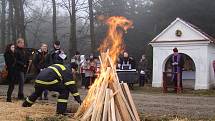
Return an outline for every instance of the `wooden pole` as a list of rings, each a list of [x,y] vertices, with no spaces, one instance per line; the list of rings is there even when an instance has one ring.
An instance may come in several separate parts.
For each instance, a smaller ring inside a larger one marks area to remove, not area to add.
[[[98,113],[96,115],[96,121],[101,121],[102,113],[104,105],[103,107],[104,104],[105,96],[106,95],[102,95],[102,97],[100,98],[102,98],[98,105]],[[108,89],[103,89],[106,90]],[[106,94],[106,91],[105,92]]]
[[[119,110],[120,115],[122,116],[122,120],[125,121],[132,121],[129,113],[127,109],[126,105],[123,100],[122,97],[123,96],[119,93],[118,92],[115,96],[115,98],[114,98],[116,103],[115,103]],[[114,92],[118,90],[117,86],[113,83],[110,83],[109,87],[110,85],[110,87]]]
[[[117,121],[122,121],[118,108],[117,106],[115,109],[116,113],[116,117]]]
[[[113,76],[114,74],[114,81],[111,83],[115,83],[118,89],[119,89],[119,93],[120,93],[125,104],[130,114],[133,121],[135,120],[135,118],[132,112],[126,99],[122,91],[122,89],[120,85],[118,76],[116,70],[116,68],[114,67],[111,59],[110,56],[107,56],[109,62],[113,71],[112,72]]]
[[[82,104],[79,108],[77,112],[75,113],[74,118],[76,118],[76,119],[82,115],[89,107],[88,105],[90,105],[93,103],[88,101],[89,104],[87,105],[85,105],[85,99]],[[101,66],[104,71],[104,65],[103,67],[104,63],[103,65],[104,62],[102,61],[107,61],[107,56],[105,55],[108,55],[109,51],[109,50],[105,53],[101,53],[100,59],[101,63]],[[84,98],[86,99],[93,98],[91,97],[95,98],[92,96],[96,95],[96,96],[99,94],[93,94],[91,93],[97,90],[98,92],[98,88],[96,87],[93,88],[90,88],[89,92],[88,90],[88,95]],[[99,77],[99,80],[103,80],[105,78],[103,77]]]
[[[81,121],[85,121],[89,119],[89,118],[92,114],[93,110],[95,106],[95,100],[94,102],[91,106],[84,114],[82,117]]]
[[[136,121],[140,121],[140,119],[136,108],[133,100],[128,86],[126,83],[123,83],[123,88],[124,86],[125,93],[128,99],[128,101],[132,110],[133,113],[136,119]]]
[[[108,85],[108,80],[110,76],[110,72],[111,68],[108,67],[106,71],[105,77],[103,81],[101,82],[103,82],[101,86],[100,91],[98,95],[98,98],[96,98],[96,106],[94,110],[93,109],[93,113],[92,116],[91,121],[95,121],[96,119],[97,114],[100,106],[103,101],[101,100],[104,100],[99,97],[103,97],[105,94],[106,89]]]
[[[109,103],[108,108],[108,121],[112,121],[111,113],[111,109],[110,100],[107,102]],[[110,95],[109,96],[110,98]]]
[[[113,92],[114,91],[110,90],[110,94],[111,98],[110,96],[111,100],[110,98],[111,102],[111,110],[112,120],[110,121],[117,121],[116,118],[115,105],[114,99],[113,96]]]
[[[109,89],[106,89],[105,101],[104,106],[103,114],[102,121],[107,121],[108,115],[109,99],[110,92]]]

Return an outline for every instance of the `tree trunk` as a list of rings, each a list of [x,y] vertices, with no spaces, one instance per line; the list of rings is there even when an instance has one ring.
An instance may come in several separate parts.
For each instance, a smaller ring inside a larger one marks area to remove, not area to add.
[[[53,0],[52,1],[53,7],[52,5],[53,9],[53,16],[52,20],[53,24],[52,22],[53,26],[53,41],[57,41],[57,33],[56,24],[57,26],[56,21],[56,2],[57,1]]]
[[[1,0],[2,4],[1,2],[2,9],[1,18],[1,51],[3,51],[5,46],[6,34],[6,0]]]
[[[15,12],[15,20],[14,22],[16,26],[15,25],[16,31],[16,38],[19,37],[26,39],[25,38],[25,29],[24,18],[25,18],[24,14],[24,10],[23,6],[24,2],[23,0],[13,0]]]
[[[23,4],[24,6],[24,1],[26,0],[20,0],[19,4],[20,6],[20,30],[21,38],[23,38],[24,39],[26,44],[28,43],[26,43],[27,41],[26,42],[25,29],[25,19],[24,8]]]
[[[17,5],[17,0],[11,0],[13,4],[14,13],[13,16],[13,24],[14,26],[12,28],[12,32],[13,30],[12,35],[13,33],[12,37],[15,43],[18,36],[18,18],[17,20],[19,13],[18,14],[18,9],[19,7]]]
[[[19,29],[20,24],[19,26],[20,22],[20,18],[19,5],[19,0],[13,0],[13,1],[15,12],[14,18],[16,19],[14,20],[15,24],[16,36],[16,38],[19,37],[20,33],[20,27]]]
[[[11,43],[11,20],[10,22],[11,19],[10,6],[11,8],[10,4],[10,0],[8,0],[9,5],[8,12],[9,13],[7,23],[7,44],[10,43]]]
[[[94,21],[93,6],[93,0],[88,0],[89,8],[89,12],[90,26],[90,31],[91,45],[91,53],[95,54],[95,49],[96,51],[95,44],[95,40],[94,25]]]
[[[14,17],[15,19],[14,12],[14,7],[13,0],[9,0],[9,21],[8,30],[10,33],[10,38],[11,42],[15,42],[16,40],[16,30],[14,22],[15,21]],[[11,38],[12,36],[12,40]]]
[[[13,6],[13,0],[8,0],[9,4],[9,9],[8,24],[8,29],[7,38],[9,42],[9,43],[14,42],[15,42],[16,37],[15,36],[15,32],[14,21]]]
[[[75,0],[72,0],[72,14],[70,14],[70,23],[71,21],[70,26],[70,42],[69,46],[70,44],[69,51],[70,56],[74,55],[74,54],[77,49],[76,33],[76,9]]]

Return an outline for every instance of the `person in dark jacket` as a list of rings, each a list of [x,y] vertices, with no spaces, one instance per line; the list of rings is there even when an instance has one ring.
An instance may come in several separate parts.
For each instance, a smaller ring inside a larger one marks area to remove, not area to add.
[[[47,44],[43,43],[42,42],[40,49],[36,51],[34,60],[33,61],[33,62],[38,73],[43,69],[45,68],[45,60],[48,53],[48,48]]]
[[[36,54],[35,52],[35,57],[33,61],[35,67],[37,72],[38,73],[45,68],[45,59],[47,55],[48,51],[48,47],[47,44],[43,43],[41,43],[41,46],[39,50],[37,50]],[[44,100],[48,100],[48,90],[44,90]],[[42,99],[42,94],[40,97],[41,101]]]
[[[37,77],[35,81],[35,92],[30,95],[32,96],[27,97],[22,106],[25,107],[29,107],[33,105],[33,104],[36,100],[42,93],[45,89],[49,90],[50,91],[54,91],[59,93],[59,96],[57,102],[57,114],[65,114],[67,108],[67,104],[69,96],[69,91],[73,95],[76,101],[80,104],[82,103],[81,99],[76,86],[76,82],[73,80],[72,71],[73,70],[71,66],[71,65],[64,66],[64,65],[59,64],[55,64],[50,66],[49,67],[42,70]]]
[[[8,72],[7,79],[9,86],[7,93],[7,100],[5,101],[9,102],[12,102],[11,97],[12,93],[14,89],[15,81],[15,67],[16,61],[14,51],[15,53],[15,45],[13,44],[8,44],[5,51],[4,56],[5,61],[7,68],[6,68]]]
[[[65,59],[67,58],[66,54],[62,51],[64,50],[61,50],[60,41],[55,41],[53,44],[54,49],[48,53],[48,54],[45,61],[46,67],[47,67],[53,64],[63,64]]]
[[[182,77],[182,71],[184,64],[184,60],[182,54],[178,53],[178,49],[176,48],[174,48],[173,51],[173,53],[170,58],[171,58],[172,71],[173,75],[172,73],[172,79],[174,83],[175,88],[175,92],[181,92],[183,90]]]
[[[145,56],[146,55],[142,55],[142,57],[139,62],[138,65],[138,71],[140,76],[139,77],[139,86],[144,86],[145,82],[146,72],[147,72],[148,62]]]
[[[135,65],[134,60],[132,57],[129,57],[128,52],[124,52],[123,55],[124,56],[120,58],[120,69],[124,70],[128,70],[135,69]]]
[[[15,51],[16,65],[16,79],[18,80],[19,84],[18,99],[24,99],[24,94],[23,90],[24,86],[25,74],[26,69],[27,71],[27,65],[28,61],[27,54],[25,50],[25,48],[24,39],[20,38],[18,40],[17,38]]]

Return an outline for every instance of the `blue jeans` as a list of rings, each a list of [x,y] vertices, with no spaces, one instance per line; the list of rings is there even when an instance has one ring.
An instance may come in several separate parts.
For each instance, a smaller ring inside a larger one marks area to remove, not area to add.
[[[19,86],[18,95],[19,100],[20,99],[24,98],[24,91],[23,93],[24,88],[24,84],[25,76],[24,72],[18,71],[16,73],[16,78],[18,82]]]

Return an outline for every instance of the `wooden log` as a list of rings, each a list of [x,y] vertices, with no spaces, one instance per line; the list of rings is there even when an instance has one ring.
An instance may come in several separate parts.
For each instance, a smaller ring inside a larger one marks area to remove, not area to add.
[[[100,59],[101,63],[102,66],[100,67],[104,67],[102,68],[107,67],[108,67],[107,58],[108,60],[107,56],[108,58],[109,50],[105,53],[101,53],[101,61]]]
[[[85,101],[83,101],[82,105],[81,105],[76,113],[75,112],[74,118],[79,118],[77,117],[81,116],[84,112],[85,111],[87,110],[85,109],[90,107],[86,107],[84,104]],[[107,60],[106,56],[109,52],[109,50],[105,53],[101,53],[100,59],[101,63],[103,63],[105,62],[102,62]],[[95,88],[90,88],[90,89],[87,96],[86,95],[85,99],[88,99],[92,97],[93,96],[95,95],[90,94],[94,91],[92,90],[98,90]],[[99,77],[100,79],[99,80],[104,77]],[[100,65],[102,66],[104,64]]]
[[[91,121],[95,121],[96,119],[97,114],[100,106],[102,102],[102,99],[99,97],[103,97],[101,96],[105,95],[105,92],[107,88],[108,84],[108,80],[110,76],[110,74],[111,68],[108,67],[106,72],[104,80],[101,82],[103,82],[101,86],[100,91],[97,98],[96,99],[96,106],[94,110],[93,109],[93,113],[92,116]]]
[[[92,86],[98,86],[96,87],[89,88],[91,89],[88,91],[88,95],[84,98],[87,100],[91,100],[92,99],[93,101],[94,98],[97,99],[97,98],[94,97],[97,96],[99,95],[97,93],[93,93],[98,91],[98,89],[97,89],[99,85],[100,88],[100,84],[99,83],[95,85]],[[78,118],[79,117],[89,108],[92,103],[93,102],[92,100],[92,102],[88,101],[89,104],[85,105],[85,99],[82,104],[79,108],[77,112],[75,114],[74,118]],[[105,61],[108,59],[105,59],[107,54],[108,54],[108,50],[106,53],[102,53],[101,55],[103,58],[104,59],[100,59]],[[101,76],[98,77],[100,78],[96,80],[100,81],[99,80],[104,80],[105,77]],[[107,71],[105,70],[103,69],[103,71]],[[101,81],[102,82],[104,81]]]
[[[85,98],[85,99],[81,105],[76,113],[75,112],[74,118],[76,119],[82,115],[89,107],[90,109],[90,105],[92,105],[93,101],[91,100],[95,98],[96,99],[98,95],[99,90],[100,89],[95,87],[93,88],[92,86],[88,92],[88,94]],[[104,77],[99,77],[99,79],[103,80]],[[86,104],[87,101],[87,106]]]
[[[114,76],[114,78],[112,83],[114,84],[115,83],[116,88],[120,89],[119,90],[119,93],[122,97],[122,99],[124,102],[126,106],[131,117],[132,121],[135,121],[135,117],[133,113],[132,114],[132,110],[131,110],[127,101],[122,91],[122,89],[119,82],[118,76],[116,70],[116,69],[113,65],[111,58],[108,56],[107,55],[108,60],[110,63],[112,70],[113,71],[111,71]],[[121,112],[122,113],[119,108],[119,111],[122,116]]]
[[[99,56],[100,64],[101,69],[105,69],[104,68],[103,62],[101,56]]]
[[[84,119],[94,121],[99,121],[104,118],[104,121],[108,121],[106,120],[113,121],[136,121],[136,118],[133,113],[130,104],[127,100],[120,85],[117,73],[114,64],[108,54],[108,52],[104,53],[102,53],[100,58],[101,62],[102,65],[101,65],[103,73],[102,76],[99,77],[98,83],[92,87],[93,88],[89,90],[90,92],[85,99],[92,98],[89,103],[89,106],[86,107],[82,105],[81,106],[78,111],[75,115],[77,117],[84,113],[83,117],[82,115],[82,119]],[[112,94],[111,91],[107,88],[109,82],[109,87],[113,90]],[[110,75],[114,78],[110,78],[114,81],[110,82],[109,81]],[[107,100],[106,98],[106,94],[107,90],[109,90],[109,94],[107,94]],[[113,100],[113,91],[115,95]],[[95,99],[91,97],[96,96]],[[107,113],[104,113],[105,109]],[[112,66],[110,67],[112,68],[108,67],[107,66]],[[99,81],[100,79],[103,81]],[[104,108],[103,106],[104,103]]]
[[[117,121],[116,118],[115,105],[113,96],[113,92],[114,91],[110,90],[110,94],[111,98],[110,96],[111,103],[110,106],[111,104],[111,116],[112,114],[111,118],[112,117],[111,121]]]
[[[101,121],[101,119],[104,105],[103,107],[104,104],[105,96],[106,95],[102,95],[102,97],[100,98],[102,98],[100,103],[98,105],[98,112],[96,117],[96,121]]]
[[[90,121],[90,119],[85,120],[88,121]],[[82,121],[82,120],[81,119],[81,121]]]
[[[98,95],[99,90],[100,89],[95,87],[93,88],[92,86],[88,92],[88,94],[85,98],[85,99],[82,104],[79,108],[77,112],[75,113],[74,118],[76,119],[80,117],[85,111],[86,113],[86,110],[88,110],[92,104],[93,102],[94,97],[96,99]],[[104,77],[100,77],[100,78],[102,81]],[[86,104],[87,102],[87,106]]]
[[[132,119],[132,121],[136,121],[135,117],[131,109],[131,107],[129,106],[128,100],[126,99],[126,95],[123,93],[123,89],[121,88],[121,92],[120,92],[122,96],[122,98],[125,103],[125,105],[126,105],[127,109]],[[121,86],[120,86],[121,87]]]
[[[101,96],[103,97],[99,97],[97,98],[101,98],[101,100],[99,104],[98,105],[98,112],[96,117],[96,121],[101,121],[102,119],[102,114],[104,106],[106,94],[106,92],[108,92],[108,99],[110,94],[109,93],[110,93],[109,89],[105,89],[105,93],[105,94]]]
[[[121,93],[118,93],[117,93],[114,98],[115,99],[115,103],[118,108],[120,114],[123,121],[132,121],[132,120],[129,113],[127,109],[127,107],[124,101],[123,101]],[[109,85],[110,87],[114,92],[118,90],[119,88],[118,89],[115,83],[110,83]],[[120,92],[120,90],[118,91]]]
[[[125,107],[124,111],[126,108],[127,110],[127,111],[130,116],[132,121],[135,121],[135,117],[133,113],[132,114],[132,110],[131,110],[129,105],[125,97],[120,84],[115,78],[111,84],[112,86],[110,87],[117,89],[118,89],[119,93],[117,94],[120,95],[121,99],[121,103],[124,103]],[[120,115],[123,115],[123,112],[122,114],[120,107],[119,109]]]
[[[102,121],[107,121],[108,115],[109,99],[110,91],[109,89],[106,89],[105,99],[103,112]]]
[[[121,106],[120,106],[119,111],[120,112],[122,117],[126,119],[123,120],[132,120],[134,121],[135,119],[135,118],[132,113],[130,108],[124,96],[120,85],[119,82],[118,76],[116,72],[116,68],[115,68],[111,59],[108,55],[107,57],[109,62],[111,66],[112,70],[111,73],[112,71],[112,75],[114,75],[114,81],[110,84],[110,88],[111,86],[114,91],[113,86],[114,88],[113,84],[114,86],[115,84],[115,89],[119,89],[116,91],[119,91],[118,98],[120,98],[121,95],[121,99],[118,99],[122,101],[120,101],[122,104],[120,104],[125,106],[123,106],[124,108],[124,109],[122,108],[121,110]],[[126,114],[129,114],[125,116],[125,113],[122,112],[129,112]],[[124,110],[126,109],[125,107],[127,107],[128,111]],[[130,119],[129,115],[130,113],[131,117]],[[125,104],[123,104],[123,102],[124,101]],[[117,104],[117,101],[116,102]],[[128,118],[125,118],[126,117]]]
[[[123,83],[124,90],[126,95],[128,99],[129,104],[130,104],[131,109],[136,119],[136,121],[140,121],[140,119],[136,108],[133,100],[128,86],[126,83]]]
[[[93,110],[91,121],[95,121],[97,117],[98,112],[99,114],[99,109],[103,103],[103,97],[101,100],[101,96],[102,98],[104,94],[105,96],[105,91],[102,91],[106,89],[101,88],[100,92],[101,92],[96,100],[96,105],[94,109]],[[107,86],[106,85],[106,87],[107,87]],[[99,99],[99,97],[100,97],[100,98]]]
[[[122,121],[118,108],[119,107],[115,107],[116,117],[117,121]]]
[[[109,103],[108,108],[108,121],[112,121],[111,110],[110,100],[107,102]],[[109,96],[110,96],[110,95],[109,94]]]
[[[81,119],[81,121],[85,121],[89,119],[89,118],[92,114],[93,110],[95,106],[95,101],[90,107],[84,114]]]
[[[116,71],[116,67],[115,67],[111,58],[109,57],[111,56],[107,56],[107,58],[113,71],[112,72],[116,80],[119,82],[119,79]]]

